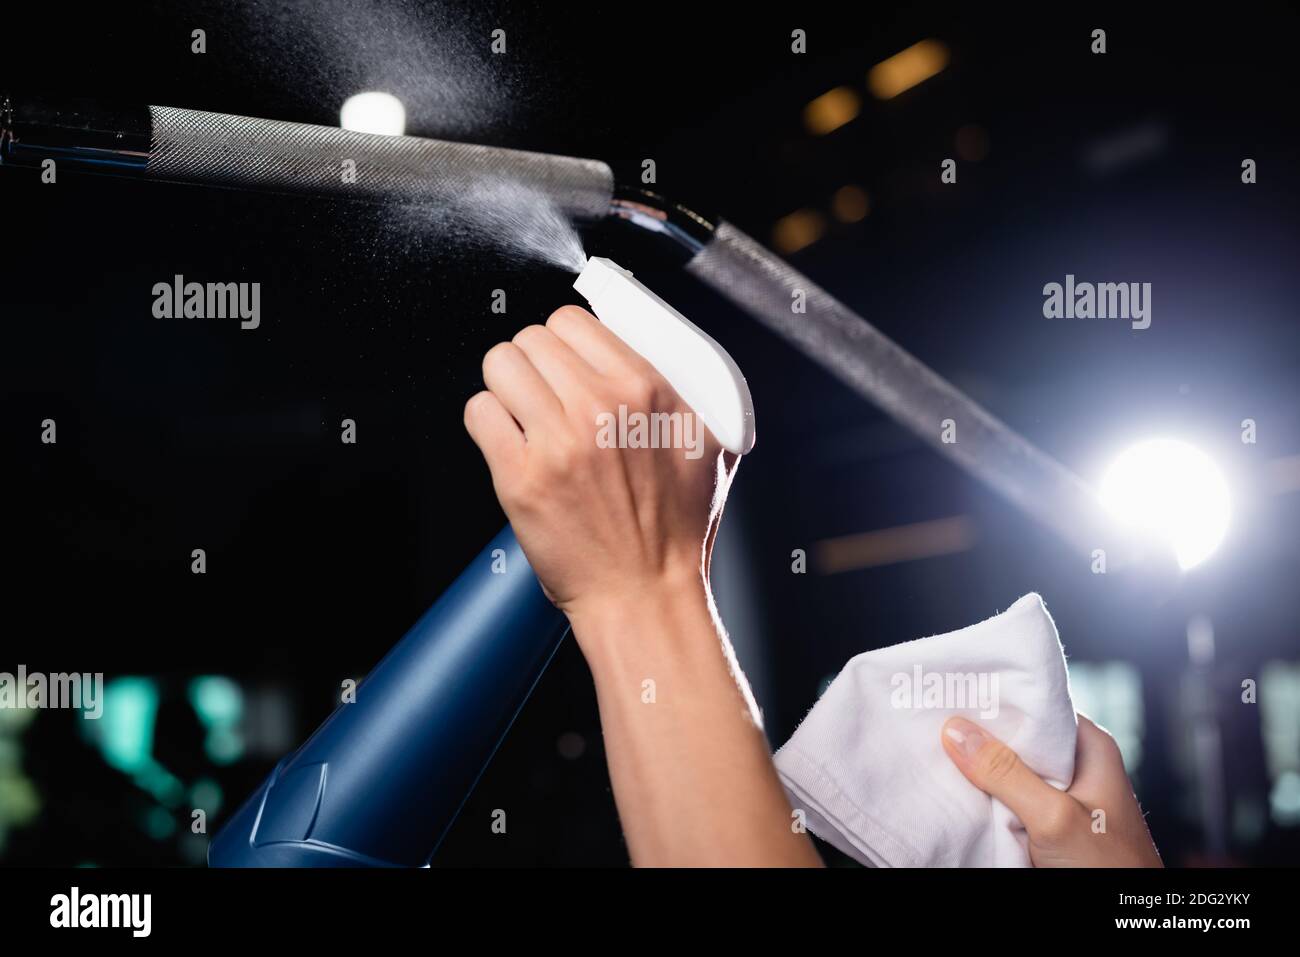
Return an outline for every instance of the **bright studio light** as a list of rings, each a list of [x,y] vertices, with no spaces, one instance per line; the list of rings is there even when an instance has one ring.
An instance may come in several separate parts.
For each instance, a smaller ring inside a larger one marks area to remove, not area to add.
[[[397,97],[384,92],[370,91],[351,96],[343,104],[340,111],[340,126],[345,129],[362,132],[389,135],[402,135],[405,128],[405,112],[403,104]]]
[[[1186,570],[1204,561],[1220,543],[1227,529],[1230,509],[1228,488],[1218,468],[1203,452],[1182,441],[1170,439],[1154,439],[1139,443],[1124,451],[1105,473],[1100,490],[1102,504],[1123,522],[1171,545],[1181,568]]]

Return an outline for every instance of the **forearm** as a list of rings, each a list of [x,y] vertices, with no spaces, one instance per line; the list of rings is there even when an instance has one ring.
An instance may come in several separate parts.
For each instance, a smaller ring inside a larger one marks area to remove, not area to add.
[[[575,617],[573,625],[595,680],[612,784],[632,862],[638,866],[818,866],[821,862],[807,835],[794,831],[791,807],[780,784],[738,667],[733,669],[729,649],[712,616],[702,582],[638,594],[629,601],[603,603],[601,608]]]

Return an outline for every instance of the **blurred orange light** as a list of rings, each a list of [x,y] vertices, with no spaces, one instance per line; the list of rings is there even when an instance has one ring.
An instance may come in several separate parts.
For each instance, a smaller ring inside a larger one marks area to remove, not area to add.
[[[803,116],[806,128],[814,135],[825,135],[851,121],[859,114],[861,103],[859,95],[850,87],[837,87],[809,102],[804,109]]]
[[[779,252],[788,255],[798,251],[817,241],[825,232],[825,221],[821,214],[811,209],[802,209],[785,216],[776,223],[773,229],[773,243]]]
[[[972,548],[978,537],[974,521],[965,514],[826,539],[814,543],[814,563],[819,574],[831,574],[959,553]]]
[[[868,74],[868,85],[874,96],[883,100],[892,98],[942,71],[948,64],[950,58],[948,48],[938,40],[928,39],[919,42],[892,56],[873,67]]]
[[[870,207],[868,196],[864,190],[854,185],[847,185],[837,190],[832,201],[832,212],[839,221],[846,223],[852,223],[859,222],[867,216]]]

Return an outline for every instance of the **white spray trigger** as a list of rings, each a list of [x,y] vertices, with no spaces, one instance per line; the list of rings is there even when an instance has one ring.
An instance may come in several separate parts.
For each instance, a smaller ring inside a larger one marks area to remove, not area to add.
[[[612,260],[593,256],[574,282],[574,288],[586,299],[597,318],[663,375],[724,448],[736,454],[746,454],[755,442],[755,423],[751,397],[745,378],[732,358],[718,343]]]

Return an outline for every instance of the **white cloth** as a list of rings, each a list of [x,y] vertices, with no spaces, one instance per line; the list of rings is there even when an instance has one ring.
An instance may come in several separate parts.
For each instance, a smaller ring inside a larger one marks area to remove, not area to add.
[[[975,721],[1013,749],[1028,766],[1059,788],[1066,788],[1073,775],[1077,727],[1062,648],[1053,622],[1039,596],[1031,592],[1001,614],[961,630],[867,652],[851,658],[773,760],[795,808],[804,810],[808,829],[863,864],[878,866],[1029,866],[1026,834],[1012,811],[970,784],[942,749],[942,725],[952,715]]]

